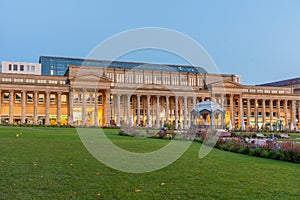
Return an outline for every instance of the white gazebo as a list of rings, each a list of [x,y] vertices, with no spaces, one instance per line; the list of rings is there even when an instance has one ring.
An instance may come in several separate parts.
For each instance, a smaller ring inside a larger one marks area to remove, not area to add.
[[[207,100],[199,103],[195,105],[195,106],[191,111],[191,116],[190,116],[192,124],[195,128],[199,127],[206,128],[213,128],[224,129],[225,127],[225,121],[224,123],[225,116],[225,112],[218,103],[211,101]]]

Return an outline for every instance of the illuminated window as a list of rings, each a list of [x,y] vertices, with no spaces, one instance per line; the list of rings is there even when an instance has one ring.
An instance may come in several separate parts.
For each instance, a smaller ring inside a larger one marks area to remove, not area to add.
[[[16,93],[15,96],[15,103],[20,103],[21,101],[21,93]]]
[[[38,101],[39,103],[43,103],[45,98],[44,95],[45,94],[39,94],[38,98],[39,100]]]
[[[33,94],[32,93],[28,93],[27,96],[27,103],[32,103],[33,101]]]
[[[55,104],[56,102],[56,98],[55,94],[50,94],[50,102],[51,104]]]
[[[3,93],[3,102],[9,102],[9,94],[10,93],[7,92]]]
[[[61,95],[61,102],[62,104],[66,104],[67,102],[67,95]]]

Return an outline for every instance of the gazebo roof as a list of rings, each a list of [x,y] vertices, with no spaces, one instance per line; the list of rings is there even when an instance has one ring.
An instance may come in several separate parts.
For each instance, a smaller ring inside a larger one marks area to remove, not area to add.
[[[197,104],[195,106],[191,111],[192,112],[201,112],[199,113],[205,112],[205,111],[210,113],[219,112],[223,113],[225,112],[218,103],[208,100],[206,101],[204,101]]]

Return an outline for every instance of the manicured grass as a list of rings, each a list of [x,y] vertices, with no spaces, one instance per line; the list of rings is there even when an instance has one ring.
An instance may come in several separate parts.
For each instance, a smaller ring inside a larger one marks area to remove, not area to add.
[[[240,155],[215,149],[204,159],[198,159],[200,144],[194,142],[181,158],[169,166],[155,172],[140,174],[133,174],[117,171],[106,166],[92,157],[84,147],[76,133],[76,129],[52,128],[36,128],[0,127],[0,199],[113,199],[300,199],[300,165],[292,163]],[[169,140],[126,137],[108,134],[109,138],[116,144],[125,149],[136,152],[145,152],[154,150],[168,144]],[[107,129],[107,132],[116,131]]]

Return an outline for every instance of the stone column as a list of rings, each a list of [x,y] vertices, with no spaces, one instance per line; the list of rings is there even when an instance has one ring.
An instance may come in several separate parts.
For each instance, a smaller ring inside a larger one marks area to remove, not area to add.
[[[127,106],[126,111],[127,109],[126,114],[126,120],[127,124],[130,124],[131,126],[130,112],[130,99],[131,95],[127,95],[126,101],[127,99],[126,106]]]
[[[241,124],[244,123],[243,116],[244,118],[243,105],[243,100],[242,95],[239,95],[238,105],[239,107],[239,119],[240,127],[241,129],[243,125]]]
[[[230,119],[233,127],[235,127],[235,121],[234,118],[235,120],[234,111],[234,105],[235,107],[233,100],[233,94],[230,94]]]
[[[288,101],[286,100],[284,100],[284,117],[285,121],[284,119],[285,124],[285,128],[289,128],[288,120],[287,105]]]
[[[178,96],[175,96],[175,128],[178,129]]]
[[[99,127],[98,111],[98,99],[99,93],[98,95],[98,91],[96,88],[95,92],[94,101],[94,125],[95,127]],[[106,94],[110,95],[109,93]],[[112,103],[111,101],[110,103]],[[111,107],[110,109],[112,109]],[[112,117],[111,115],[110,117]]]
[[[116,97],[116,102],[117,106],[116,104],[117,109],[116,114],[117,118],[116,116],[117,119],[116,120],[116,126],[118,126],[119,128],[120,124],[120,99],[121,95],[120,94],[116,94],[117,99]]]
[[[251,104],[250,99],[247,99],[247,123],[248,127],[247,128],[251,127],[250,126],[251,116],[250,117],[251,111]]]
[[[10,90],[9,93],[10,91],[9,100],[9,124],[13,124],[13,104],[14,94],[14,90]]]
[[[266,110],[265,99],[262,99],[262,119],[263,127],[265,125],[266,119]]]
[[[156,127],[159,128],[160,126],[160,114],[159,116],[160,112],[159,114],[160,108],[159,110],[160,106],[160,96],[157,95],[156,98]]]
[[[183,115],[184,113],[184,127],[182,128],[187,129],[187,118],[188,110],[187,106],[188,108],[187,103],[187,96],[184,96],[183,100],[184,98],[184,108],[183,113],[184,111]]]
[[[68,101],[69,105],[69,110],[68,115],[69,113],[68,118],[68,124],[72,126],[73,124],[73,91],[74,90],[70,89],[69,94],[69,101],[68,99],[69,103]]]
[[[291,117],[291,121],[293,124],[295,128],[296,126],[296,101],[294,100],[292,100],[292,104]]]
[[[166,96],[166,122],[169,123],[169,111],[170,113],[169,109],[170,111],[169,107],[170,109],[169,96]]]
[[[57,125],[61,125],[61,92],[57,92]]]
[[[255,107],[255,110],[254,114],[255,120],[255,128],[258,129],[258,101],[256,98],[254,103]]]
[[[269,106],[270,110],[270,126],[272,124],[273,116],[273,101],[271,98],[270,100]]]
[[[280,119],[280,100],[277,100],[277,119]]]
[[[300,128],[300,100],[296,101],[298,102],[298,128]]]
[[[139,126],[140,126],[140,99],[141,95],[137,95],[137,110],[136,125]]]
[[[25,124],[26,120],[26,91],[24,90],[22,90],[22,109],[21,113],[22,111],[21,116],[21,124]]]
[[[84,126],[88,125],[86,123],[86,89],[83,89],[82,96],[82,125]]]
[[[45,95],[46,93],[46,100],[45,104],[46,102],[45,109],[45,125],[49,125],[50,124],[49,115],[50,98],[50,92],[48,91],[46,91]]]
[[[198,97],[194,96],[193,99],[193,108],[195,108],[196,102],[196,98]],[[194,117],[193,121],[193,125],[196,125],[196,117]],[[190,121],[192,119],[192,115],[190,113]]]
[[[221,108],[225,109],[224,108],[224,96],[225,95],[221,94]]]
[[[33,121],[34,125],[36,125],[38,124],[38,91],[34,91],[34,123]]]
[[[147,109],[146,107],[147,111],[147,124],[148,126],[152,125],[152,122],[149,122],[153,119],[150,118],[150,101],[151,95],[147,95]]]

